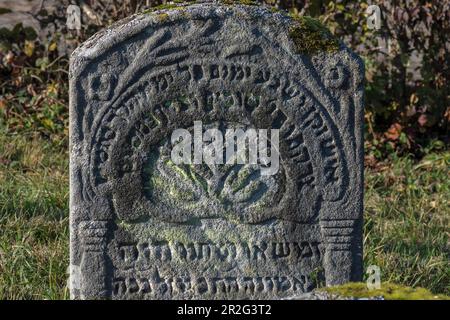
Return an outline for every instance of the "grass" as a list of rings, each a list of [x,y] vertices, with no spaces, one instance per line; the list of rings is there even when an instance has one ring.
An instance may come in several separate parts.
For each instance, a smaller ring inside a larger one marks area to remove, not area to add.
[[[8,136],[0,134],[0,299],[56,299],[69,297],[66,286],[68,259],[68,173],[67,155],[63,148],[32,137]]]
[[[365,265],[378,265],[381,269],[383,281],[397,283],[413,287],[424,287],[435,293],[441,293],[450,295],[450,252],[449,248],[450,214],[450,152],[439,154],[429,154],[419,164],[408,158],[394,159],[391,164],[383,166],[374,172],[367,172],[366,176],[364,245],[365,255]]]
[[[28,136],[13,136],[0,133],[0,299],[68,299],[67,280],[68,252],[68,157],[66,147]],[[449,238],[450,152],[431,154],[418,163],[408,158],[398,158],[375,169],[366,170],[365,235],[365,265],[379,265],[383,282],[390,282],[415,287],[423,287],[435,294],[450,294]]]

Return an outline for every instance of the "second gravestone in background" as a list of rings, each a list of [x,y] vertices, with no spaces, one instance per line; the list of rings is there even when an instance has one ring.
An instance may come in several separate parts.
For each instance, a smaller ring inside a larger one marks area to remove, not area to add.
[[[296,19],[255,6],[233,6],[205,3],[145,13],[130,18],[96,35],[76,50],[72,58],[70,75],[71,207],[71,294],[73,298],[155,299],[284,298],[312,290],[324,276],[327,285],[362,279],[361,227],[363,190],[362,87],[363,68],[360,59],[334,40],[312,20]],[[228,128],[279,129],[279,168],[274,174],[264,175],[253,165],[175,164],[171,158],[171,135],[175,129],[186,129],[191,133],[195,121],[202,121],[203,129],[216,128],[223,132]]]

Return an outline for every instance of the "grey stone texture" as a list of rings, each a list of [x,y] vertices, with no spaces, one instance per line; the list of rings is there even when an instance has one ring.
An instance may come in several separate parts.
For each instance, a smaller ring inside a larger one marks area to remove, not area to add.
[[[70,72],[70,222],[71,233],[70,276],[71,298],[79,299],[282,299],[310,292],[323,280],[329,285],[361,280],[362,272],[363,150],[363,62],[341,43],[334,51],[323,47],[310,54],[301,51],[292,31],[299,22],[284,13],[258,6],[199,3],[135,15],[95,35],[72,54]],[[247,165],[225,165],[212,168],[202,165],[176,165],[170,161],[170,136],[175,128],[191,128],[197,119],[208,125],[225,128],[235,124],[250,128],[280,129],[280,169],[276,175],[262,177]]]

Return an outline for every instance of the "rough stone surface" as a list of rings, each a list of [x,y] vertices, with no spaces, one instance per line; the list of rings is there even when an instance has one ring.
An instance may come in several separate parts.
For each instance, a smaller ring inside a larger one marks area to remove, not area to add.
[[[363,198],[363,65],[360,59],[341,44],[337,50],[300,54],[291,36],[297,22],[284,14],[256,6],[204,3],[145,13],[131,17],[94,36],[73,53],[70,70],[71,294],[72,298],[155,299],[209,299],[220,298],[283,299],[311,291],[319,280],[325,280],[328,285],[360,280],[362,273],[362,248],[361,233]],[[255,128],[280,129],[280,171],[274,176],[260,176],[249,166],[239,165],[208,168],[203,165],[177,166],[170,161],[169,143],[172,131],[177,128],[191,128],[197,119],[205,125],[227,127],[233,124]]]

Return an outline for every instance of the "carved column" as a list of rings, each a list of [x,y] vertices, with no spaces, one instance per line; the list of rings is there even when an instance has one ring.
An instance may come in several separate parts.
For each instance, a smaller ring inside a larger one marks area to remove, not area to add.
[[[355,250],[353,250],[355,246],[359,246],[360,238],[355,235],[355,228],[358,228],[358,220],[321,220],[320,223],[322,236],[325,247],[325,253],[323,263],[325,271],[326,285],[328,286],[339,285],[351,281],[361,281],[361,271],[362,259],[361,255],[354,254]]]
[[[106,263],[107,259],[106,254],[108,223],[107,221],[85,221],[80,224],[80,236],[83,249],[81,264],[81,299],[101,298],[105,298],[109,297],[109,292],[107,284],[107,268]]]

